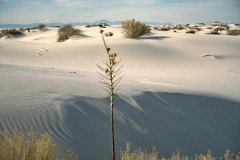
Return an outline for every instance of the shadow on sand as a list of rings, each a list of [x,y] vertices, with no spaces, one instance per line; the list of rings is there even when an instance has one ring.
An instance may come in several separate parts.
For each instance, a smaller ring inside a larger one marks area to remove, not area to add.
[[[172,38],[171,37],[163,36],[143,36],[145,37],[141,37],[138,39],[145,40],[163,40],[168,38]]]
[[[194,95],[190,95],[174,93],[160,93],[146,92],[141,95],[132,97],[120,96],[116,97],[115,117],[116,123],[116,139],[117,151],[121,148],[125,148],[126,142],[130,142],[133,150],[139,147],[144,149],[151,150],[152,146],[156,146],[159,153],[165,155],[169,155],[178,148],[183,154],[188,154],[193,156],[198,153],[206,153],[208,149],[211,149],[215,155],[222,155],[226,149],[230,149],[234,152],[240,151],[240,103],[230,101],[218,98]],[[82,159],[104,159],[109,158],[111,153],[110,124],[108,102],[107,98],[100,99],[85,97],[73,97],[62,102],[62,111],[64,118],[64,122],[69,132],[69,145],[74,147]]]

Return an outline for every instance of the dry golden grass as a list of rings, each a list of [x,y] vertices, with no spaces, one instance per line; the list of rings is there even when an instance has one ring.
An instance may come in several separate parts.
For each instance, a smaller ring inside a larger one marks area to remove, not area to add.
[[[169,157],[165,157],[158,154],[155,147],[153,147],[153,150],[149,153],[148,153],[145,151],[141,151],[141,149],[137,150],[138,151],[131,152],[129,143],[128,143],[125,151],[120,150],[119,157],[120,160],[219,160],[217,159],[224,160],[240,160],[240,152],[239,152],[236,154],[233,153],[229,150],[225,151],[224,155],[221,157],[215,157],[211,151],[209,149],[207,154],[194,155],[196,156],[194,157],[183,155],[181,154],[179,150],[178,150],[175,152]]]
[[[53,142],[51,136],[47,133],[45,133],[39,136],[33,131],[29,131],[27,135],[26,136],[21,132],[17,130],[14,130],[13,134],[11,134],[7,131],[3,131],[0,135],[0,160],[55,160],[59,159],[57,156],[56,146]],[[72,153],[74,152],[67,152],[67,153],[63,155],[60,159],[65,160],[77,160],[78,158],[77,156]]]

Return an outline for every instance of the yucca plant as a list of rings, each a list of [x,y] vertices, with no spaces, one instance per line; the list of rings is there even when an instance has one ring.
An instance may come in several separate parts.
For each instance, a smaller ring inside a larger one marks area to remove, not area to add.
[[[102,60],[102,65],[99,64],[97,65],[100,71],[101,72],[98,72],[101,77],[101,79],[99,82],[105,86],[104,90],[105,89],[109,96],[110,102],[110,116],[111,128],[111,132],[112,138],[111,136],[112,146],[112,160],[115,160],[115,141],[114,122],[114,110],[115,102],[114,100],[116,91],[118,90],[118,86],[121,81],[123,77],[121,76],[122,70],[121,59],[118,58],[118,54],[116,53],[111,53],[111,48],[108,47],[105,40],[103,32],[105,31],[101,30],[100,31],[100,32],[104,46],[105,50],[106,50],[107,58],[106,60]]]

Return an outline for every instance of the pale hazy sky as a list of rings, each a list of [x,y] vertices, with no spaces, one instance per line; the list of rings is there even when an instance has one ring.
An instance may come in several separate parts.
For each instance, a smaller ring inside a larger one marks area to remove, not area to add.
[[[40,23],[61,22],[65,23],[82,22],[90,22],[102,19],[106,19],[112,21],[118,21],[135,18],[137,20],[151,22],[151,21],[158,22],[186,23],[219,21],[224,22],[236,22],[240,23],[240,0],[0,0],[0,24],[9,23],[17,23],[21,24],[26,23]]]

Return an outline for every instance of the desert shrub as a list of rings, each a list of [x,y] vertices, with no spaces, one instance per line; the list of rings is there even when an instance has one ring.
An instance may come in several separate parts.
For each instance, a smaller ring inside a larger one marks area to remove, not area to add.
[[[105,36],[109,37],[113,36],[113,32],[107,32],[106,31]]]
[[[196,23],[201,26],[207,25],[204,23]]]
[[[223,27],[227,29],[230,29],[230,26],[227,24],[221,24],[218,26]]]
[[[199,27],[194,27],[192,28],[196,31],[200,31],[203,30]]]
[[[70,150],[69,150],[58,157],[57,156],[56,144],[54,144],[51,137],[48,133],[44,133],[40,135],[36,134],[33,130],[29,131],[27,135],[25,135],[21,132],[18,130],[14,130],[13,134],[10,134],[8,131],[4,130],[0,135],[0,159],[3,160],[55,160],[59,159],[64,160],[77,160],[79,159],[77,155],[75,154]]]
[[[19,30],[13,29],[6,29],[1,31],[0,32],[0,38],[5,36],[7,38],[11,38],[18,37],[23,35],[23,32]]]
[[[188,34],[195,34],[197,32],[195,30],[191,29],[185,32]]]
[[[212,27],[208,27],[205,29],[212,29]]]
[[[212,30],[214,31],[210,31],[208,34],[216,35],[220,35],[221,34],[217,31],[219,30]]]
[[[223,27],[222,27],[217,27],[213,30],[216,31],[223,31],[227,29]]]
[[[168,26],[162,26],[164,27],[157,26],[159,27],[153,27],[154,30],[161,31],[168,31],[172,29]]]
[[[81,31],[79,29],[75,29],[72,25],[68,24],[69,25],[66,25],[58,29],[58,40],[56,41],[61,42],[62,42],[70,38],[71,36],[76,35],[81,35]]]
[[[20,31],[23,32],[27,30],[27,28],[19,28]]]
[[[126,38],[131,38],[133,39],[138,38],[143,35],[150,32],[151,29],[150,26],[147,25],[138,21],[136,21],[133,19],[131,20],[127,20],[123,22],[122,21],[123,33]]]
[[[224,27],[224,28],[229,29],[230,29],[230,26],[228,24],[222,23],[219,23],[211,25],[213,26]]]
[[[182,25],[177,25],[172,28],[175,30],[182,30],[186,28]],[[189,24],[185,25],[188,26],[189,26]]]
[[[8,131],[3,131],[0,135],[0,159],[3,160],[8,160],[13,159],[11,160],[17,159],[21,160],[25,159],[28,160],[49,159],[56,159],[56,146],[52,141],[51,137],[47,133],[40,135],[42,136],[37,136],[35,132],[31,131],[30,131],[26,137],[24,134],[17,130],[15,130],[12,135],[7,132]]]
[[[235,26],[239,27],[240,25],[240,23],[236,23]]]
[[[228,30],[227,33],[227,35],[231,35],[235,36],[240,35],[240,30]]]
[[[187,29],[196,31],[200,31],[203,30],[199,27],[195,26],[191,27],[192,26],[188,26]]]
[[[36,28],[42,31],[45,29],[46,25],[41,23],[39,24],[38,24]]]

